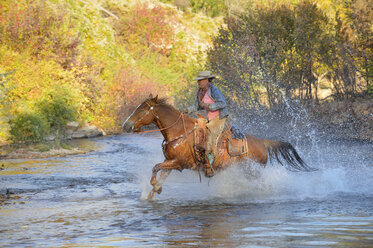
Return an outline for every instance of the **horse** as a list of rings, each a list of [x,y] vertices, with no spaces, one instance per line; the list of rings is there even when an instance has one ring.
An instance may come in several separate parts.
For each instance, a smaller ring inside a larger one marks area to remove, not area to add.
[[[124,122],[122,126],[124,132],[142,133],[141,128],[153,123],[159,128],[151,131],[160,131],[164,138],[162,146],[165,158],[164,162],[156,164],[153,168],[150,183],[153,187],[148,196],[149,200],[153,199],[155,193],[161,194],[162,190],[162,185],[172,170],[179,170],[180,172],[185,169],[196,170],[200,171],[203,167],[202,163],[198,163],[198,152],[195,145],[196,145],[198,120],[191,117],[168,104],[164,98],[160,99],[151,95],[145,101],[140,104]],[[275,158],[279,163],[283,165],[279,155],[285,160],[292,170],[303,171],[310,171],[314,170],[305,163],[291,144],[287,142],[272,140],[260,139],[251,135],[245,134],[244,144],[247,151],[234,156],[229,153],[226,142],[221,147],[220,151],[216,156],[213,166],[214,171],[220,171],[230,166],[233,162],[248,159],[255,161],[265,167],[269,159]],[[160,170],[161,173],[157,181],[157,175]],[[226,133],[231,136],[231,133]]]

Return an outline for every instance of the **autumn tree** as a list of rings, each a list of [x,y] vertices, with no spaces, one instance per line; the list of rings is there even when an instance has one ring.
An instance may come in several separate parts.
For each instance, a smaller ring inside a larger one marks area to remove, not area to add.
[[[327,80],[331,85],[335,97],[352,97],[369,89],[372,79],[372,47],[368,38],[371,33],[371,21],[368,17],[370,12],[361,7],[370,5],[364,0],[345,1],[344,16],[337,9],[335,19],[331,19],[316,3],[306,0],[293,5],[281,3],[269,5],[257,3],[238,16],[231,16],[226,19],[227,28],[221,28],[214,40],[214,47],[208,51],[208,67],[222,77],[216,81],[225,92],[230,101],[235,102],[238,106],[258,109],[264,106],[272,108],[284,103],[285,99],[318,100],[319,81]]]

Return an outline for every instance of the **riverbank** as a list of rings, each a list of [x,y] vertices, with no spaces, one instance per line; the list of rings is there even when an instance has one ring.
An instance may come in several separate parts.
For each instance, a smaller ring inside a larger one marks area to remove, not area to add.
[[[91,151],[90,149],[84,149],[79,147],[75,147],[64,143],[58,148],[48,143],[43,144],[21,145],[14,146],[16,145],[9,145],[0,147],[0,159],[32,159],[54,157],[62,157],[71,155],[84,154]]]
[[[99,130],[96,126],[92,125],[85,125],[79,128],[79,123],[75,122],[70,122],[66,124],[66,128],[60,145],[56,145],[56,134],[51,134],[46,137],[44,142],[35,144],[0,144],[0,159],[32,159],[39,158],[58,157],[62,157],[72,155],[83,154],[92,150],[90,149],[86,149],[76,144],[75,140],[93,138],[107,135],[103,130]]]
[[[349,140],[368,141],[373,142],[373,99],[357,98],[358,99],[348,100],[327,102],[319,104],[313,103],[307,106],[308,111],[311,120],[317,124],[323,130],[328,133],[332,134],[338,138]]]

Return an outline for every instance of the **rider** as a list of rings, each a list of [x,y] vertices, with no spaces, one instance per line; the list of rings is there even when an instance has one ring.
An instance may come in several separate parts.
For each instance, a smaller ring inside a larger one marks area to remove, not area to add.
[[[205,109],[208,120],[207,127],[209,131],[207,133],[207,142],[206,153],[207,157],[206,161],[205,170],[206,176],[210,177],[213,176],[212,167],[214,160],[214,156],[216,147],[216,143],[219,136],[223,131],[228,118],[228,111],[226,107],[226,101],[222,93],[216,86],[212,84],[212,80],[216,77],[209,71],[202,71],[198,73],[198,76],[194,80],[198,81],[198,85],[199,87],[196,96],[195,104],[187,110],[188,112],[192,112]]]

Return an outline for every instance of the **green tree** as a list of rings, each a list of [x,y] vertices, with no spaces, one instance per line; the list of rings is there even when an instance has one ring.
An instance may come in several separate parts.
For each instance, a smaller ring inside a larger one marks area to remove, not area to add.
[[[365,14],[360,10],[360,19],[366,21],[354,24],[361,31],[350,30],[346,17],[342,18],[340,12],[336,11],[337,17],[332,20],[316,3],[306,0],[293,5],[279,3],[270,5],[262,4],[258,1],[240,15],[227,18],[227,28],[220,29],[219,34],[215,37],[213,48],[209,50],[207,67],[222,77],[217,81],[230,100],[241,106],[256,108],[264,106],[274,107],[284,102],[284,97],[303,100],[310,99],[318,99],[319,82],[325,78],[334,85],[335,97],[351,97],[369,88],[371,84],[372,61],[370,41],[364,38],[371,30]],[[358,11],[346,5],[343,13],[354,13]],[[351,19],[350,23],[354,23],[359,14],[349,14],[356,19]],[[349,4],[359,2],[348,0]]]
[[[19,113],[16,117],[10,120],[10,128],[11,126],[10,132],[13,142],[18,143],[26,143],[39,142],[43,141],[45,135],[48,131],[49,126],[45,118],[37,113]]]
[[[294,15],[287,5],[276,5],[276,7],[257,6],[257,8],[250,9],[238,18],[233,18],[227,19],[228,25],[228,29],[221,29],[218,35],[214,40],[214,46],[209,52],[209,62],[208,67],[219,74],[222,78],[219,82],[226,92],[232,101],[236,102],[243,107],[259,108],[268,104],[271,106],[275,105],[282,101],[282,88],[288,90],[287,73],[284,69],[287,54],[291,51],[293,46],[292,33],[294,29]],[[263,95],[264,91],[266,96],[266,101],[263,101]]]
[[[78,113],[76,104],[68,89],[63,87],[53,89],[42,99],[36,104],[37,107],[42,116],[44,116],[47,121],[52,132],[56,132],[56,144],[59,148],[61,139],[64,131],[65,126],[69,120],[70,121],[76,120]]]

